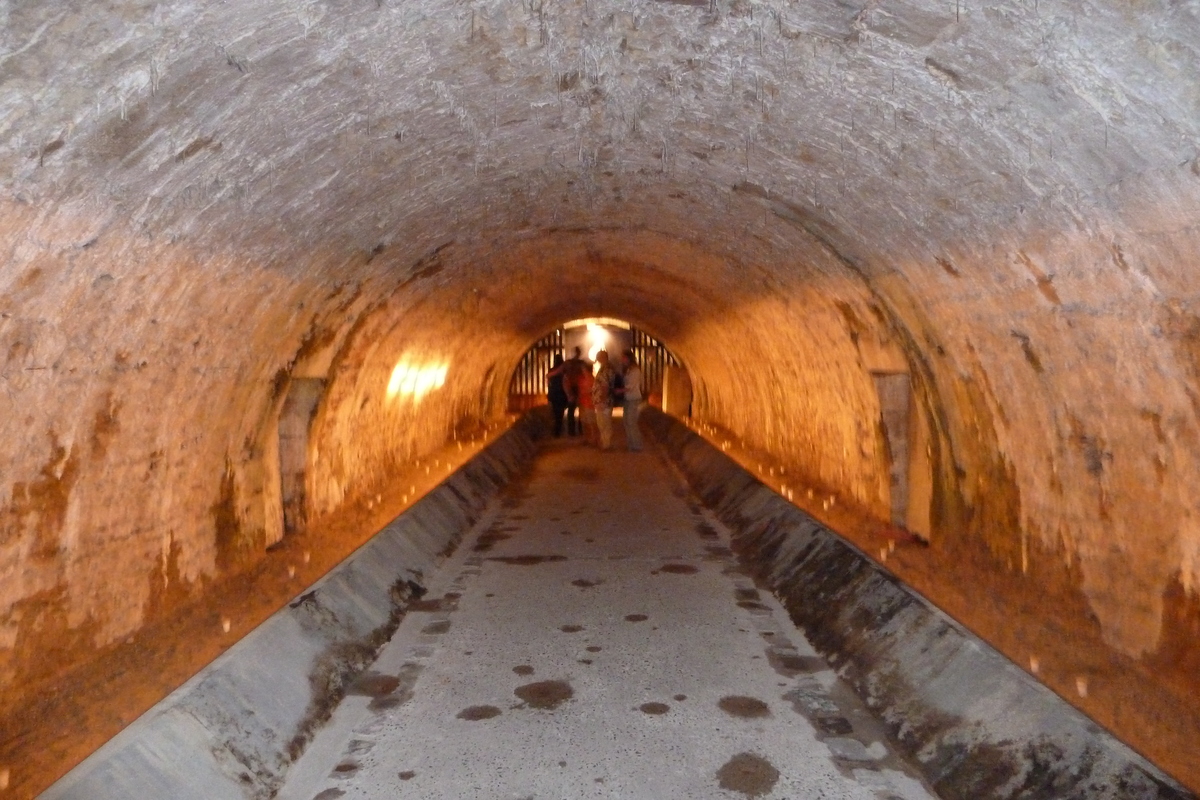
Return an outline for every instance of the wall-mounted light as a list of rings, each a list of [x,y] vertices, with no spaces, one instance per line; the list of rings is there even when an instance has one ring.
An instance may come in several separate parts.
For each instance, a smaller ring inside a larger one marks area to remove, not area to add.
[[[448,369],[448,362],[413,362],[404,356],[394,367],[387,388],[387,399],[392,399],[398,396],[412,397],[418,403],[429,393],[444,386]]]

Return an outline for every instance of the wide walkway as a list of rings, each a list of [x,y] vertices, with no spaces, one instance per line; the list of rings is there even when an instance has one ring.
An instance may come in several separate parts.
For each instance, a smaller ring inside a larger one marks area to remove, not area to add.
[[[513,487],[460,546],[439,576],[426,576],[430,590],[418,612],[410,612],[370,673],[361,678],[293,770],[280,796],[285,800],[413,798],[424,800],[614,798],[665,800],[676,798],[923,799],[935,797],[885,743],[878,725],[810,647],[772,597],[759,593],[728,550],[728,534],[702,510],[675,472],[649,445],[646,453],[601,453],[564,441],[546,445],[527,484]]]

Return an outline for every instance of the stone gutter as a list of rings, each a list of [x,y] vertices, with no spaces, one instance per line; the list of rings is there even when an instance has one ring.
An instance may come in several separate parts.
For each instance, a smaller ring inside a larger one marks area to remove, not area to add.
[[[477,520],[491,499],[532,463],[541,417],[529,414],[313,585],[40,795],[47,800],[242,800],[273,797],[287,770],[395,630],[408,608],[424,594],[423,583]],[[385,686],[379,702],[401,701],[405,686]]]
[[[944,800],[1175,800],[1195,796],[879,566],[857,548],[775,493],[726,455],[677,420],[656,410],[647,410],[643,423],[683,472],[694,490],[732,532],[734,549],[762,585],[776,595],[811,642],[885,724],[896,741],[916,763]]]

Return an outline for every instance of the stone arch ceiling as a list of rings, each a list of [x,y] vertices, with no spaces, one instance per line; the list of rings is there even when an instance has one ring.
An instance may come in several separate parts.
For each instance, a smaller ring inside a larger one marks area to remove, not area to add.
[[[199,582],[276,536],[269,462],[274,415],[292,372],[322,362],[331,387],[317,419],[314,504],[324,512],[354,501],[410,459],[442,445],[457,425],[500,419],[508,373],[531,340],[562,320],[594,312],[627,317],[655,332],[683,357],[697,380],[698,413],[871,511],[886,509],[886,457],[879,442],[868,350],[901,353],[934,434],[933,541],[977,540],[1003,566],[1043,552],[1072,570],[1107,643],[1124,657],[1149,657],[1170,637],[1164,594],[1194,591],[1200,572],[1195,502],[1200,321],[1196,307],[1200,7],[1189,2],[718,0],[708,3],[608,0],[110,2],[105,4],[0,2],[1,328],[4,533],[0,534],[0,679],[12,685],[42,630],[60,629],[99,647],[142,626],[168,560],[184,582]],[[391,406],[381,395],[394,364],[449,362],[447,385],[422,405]]]

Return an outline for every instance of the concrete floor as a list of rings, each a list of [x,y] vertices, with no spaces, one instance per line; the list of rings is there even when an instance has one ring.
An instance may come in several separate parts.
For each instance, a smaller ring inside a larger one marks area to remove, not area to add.
[[[738,798],[882,798],[914,800],[936,797],[895,753],[870,715],[811,648],[772,596],[759,593],[728,551],[728,534],[700,508],[679,477],[657,453],[600,452],[559,440],[545,446],[529,481],[498,501],[436,577],[429,576],[425,610],[409,614],[370,672],[359,681],[288,776],[282,800],[350,798]]]

